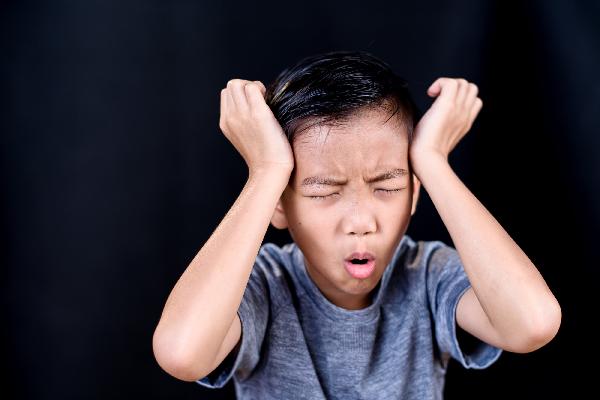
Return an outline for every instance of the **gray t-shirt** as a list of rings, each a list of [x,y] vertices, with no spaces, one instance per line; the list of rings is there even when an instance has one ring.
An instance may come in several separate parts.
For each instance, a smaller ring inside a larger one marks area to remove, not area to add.
[[[237,399],[382,399],[441,399],[449,357],[455,358],[465,368],[484,369],[497,360],[502,350],[471,337],[475,344],[468,350],[458,344],[455,311],[459,298],[470,286],[457,251],[440,241],[413,241],[408,235],[404,235],[374,292],[372,305],[360,310],[349,310],[336,306],[325,298],[306,271],[302,252],[294,242],[280,247],[272,243],[263,244],[259,251],[238,311],[242,326],[241,344],[209,375],[195,383],[212,388],[221,388],[233,377]]]

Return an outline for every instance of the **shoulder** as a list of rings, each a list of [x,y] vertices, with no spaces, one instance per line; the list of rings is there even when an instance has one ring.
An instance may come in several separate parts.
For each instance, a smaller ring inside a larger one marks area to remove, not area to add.
[[[411,299],[418,299],[420,303],[427,302],[427,293],[441,281],[445,281],[460,272],[461,264],[457,251],[452,247],[439,240],[414,240],[409,236],[405,235],[393,259],[393,269],[390,289],[396,298],[402,298],[401,294],[406,294]]]
[[[262,275],[269,281],[275,282],[283,279],[284,274],[292,268],[295,261],[294,258],[295,243],[289,243],[283,246],[279,246],[274,243],[265,243],[260,248],[257,255],[253,269],[253,273]]]
[[[439,240],[426,241],[422,240],[416,241],[406,234],[401,243],[402,248],[399,252],[402,256],[406,269],[412,271],[424,271],[430,268],[443,267],[443,266],[460,260],[458,253],[455,248]]]
[[[268,242],[261,245],[257,257],[257,261],[263,262],[267,262],[273,265],[281,265],[286,263],[290,261],[295,247],[295,243],[290,243],[280,246],[274,243]]]
[[[296,246],[293,242],[280,246],[274,243],[266,243],[261,246],[258,252],[249,280],[249,284],[260,285],[262,291],[266,292],[274,306],[278,307],[288,303],[286,299],[290,297],[291,291],[295,290],[291,274],[297,262]]]

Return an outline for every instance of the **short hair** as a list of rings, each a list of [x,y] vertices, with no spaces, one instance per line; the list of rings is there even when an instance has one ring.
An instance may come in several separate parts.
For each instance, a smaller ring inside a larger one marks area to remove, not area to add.
[[[291,144],[299,132],[315,125],[333,125],[340,124],[348,120],[363,108],[382,107],[393,110],[389,118],[396,115],[408,132],[408,142],[412,142],[414,127],[420,113],[409,92],[407,82],[396,74],[388,64],[366,51],[334,51],[320,54],[312,55],[302,59],[294,65],[283,70],[278,76],[266,89],[265,100],[284,131]]]

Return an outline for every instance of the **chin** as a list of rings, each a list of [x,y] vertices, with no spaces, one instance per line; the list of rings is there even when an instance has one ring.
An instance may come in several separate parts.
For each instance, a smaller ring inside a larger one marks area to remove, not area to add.
[[[362,295],[370,293],[377,285],[381,279],[382,275],[374,275],[362,280],[357,281],[353,279],[350,284],[348,290],[344,290],[349,294]]]

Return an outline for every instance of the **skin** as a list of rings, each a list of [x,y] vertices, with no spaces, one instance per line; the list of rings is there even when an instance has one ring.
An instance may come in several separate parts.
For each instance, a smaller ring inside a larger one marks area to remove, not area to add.
[[[408,132],[397,118],[389,118],[389,112],[381,107],[362,110],[343,125],[327,127],[315,126],[301,133],[293,143],[296,170],[277,205],[271,223],[279,229],[288,228],[292,237],[304,254],[307,272],[318,288],[331,303],[349,310],[361,309],[371,304],[371,293],[378,283],[390,261],[396,247],[405,232],[416,207],[420,184],[417,178],[409,172],[408,145]],[[374,273],[365,279],[353,278],[344,267],[344,259],[354,251],[369,251],[376,257]],[[393,169],[404,169],[407,174],[368,184],[367,179]],[[316,176],[330,178],[347,183],[328,185],[322,184],[302,185],[303,179]]]
[[[557,334],[561,321],[561,308],[536,267],[502,227],[456,175],[448,163],[448,155],[469,130],[482,105],[476,86],[463,79],[439,78],[428,89],[427,94],[436,99],[416,126],[412,143],[408,147],[406,131],[391,121],[385,124],[381,113],[375,109],[356,114],[350,123],[332,129],[329,135],[317,129],[302,135],[292,147],[264,99],[265,87],[259,81],[231,80],[221,92],[220,129],[248,164],[248,181],[222,221],[188,266],[170,293],[153,337],[153,350],[159,366],[181,380],[194,381],[214,370],[241,340],[242,328],[237,312],[258,252],[269,224],[282,229],[287,228],[305,255],[308,273],[329,302],[348,309],[361,309],[370,303],[369,295],[379,281],[395,247],[404,233],[415,210],[420,185],[426,189],[451,237],[472,287],[460,298],[456,312],[457,325],[465,331],[490,344],[511,352],[531,352],[548,343]],[[352,279],[343,268],[343,259],[354,251],[371,251],[376,257],[376,272],[365,280]],[[334,187],[301,188],[303,179],[316,174],[332,176],[347,181]],[[410,167],[415,174],[370,184],[365,181],[385,169]],[[334,195],[321,201],[308,196]],[[383,193],[381,189],[402,189],[393,193]]]
[[[286,227],[305,254],[307,271],[323,294],[334,304],[349,309],[362,308],[369,304],[369,294],[381,277],[395,244],[405,231],[416,204],[419,180],[428,192],[456,247],[472,287],[460,298],[456,313],[457,324],[463,330],[494,346],[513,352],[526,353],[542,347],[558,333],[562,315],[560,305],[533,263],[489,212],[455,174],[448,162],[448,155],[470,129],[483,104],[478,95],[478,86],[463,79],[439,78],[428,88],[428,95],[437,98],[416,126],[414,139],[408,150],[405,135],[394,135],[394,129],[376,123],[382,116],[375,114],[360,114],[338,134],[330,135],[327,141],[322,140],[323,135],[315,133],[294,149],[298,178],[286,188],[275,210],[272,222],[275,227]],[[407,153],[416,176],[414,188],[394,197],[384,199],[362,180],[387,163],[394,166],[407,164]],[[332,174],[348,180],[348,184],[326,192],[337,194],[317,205],[310,201],[310,193],[298,185],[304,177],[313,174]],[[379,262],[376,273],[363,281],[351,278],[341,266],[344,257],[354,250],[373,250]]]

